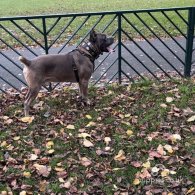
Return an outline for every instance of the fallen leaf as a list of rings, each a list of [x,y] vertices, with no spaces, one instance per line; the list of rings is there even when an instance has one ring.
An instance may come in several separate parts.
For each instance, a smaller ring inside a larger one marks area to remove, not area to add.
[[[64,183],[66,181],[62,178],[58,178],[59,182]]]
[[[20,136],[17,136],[13,138],[14,141],[18,141],[20,138]]]
[[[115,161],[121,161],[126,159],[125,154],[123,150],[120,150],[116,156],[114,158]]]
[[[66,182],[60,185],[60,187],[65,187],[63,188],[69,189],[71,186],[72,181],[74,181],[74,179],[73,178],[69,178]]]
[[[105,146],[105,151],[110,151],[111,149],[111,147],[107,146],[106,148]]]
[[[131,130],[127,130],[126,133],[129,137],[130,136],[133,134],[133,131]]]
[[[23,172],[23,176],[27,178],[30,178],[31,177],[31,173],[29,172],[25,172],[27,171]]]
[[[7,146],[7,142],[5,141],[3,141],[0,146],[3,147]]]
[[[35,154],[31,154],[29,160],[33,161],[37,159],[39,157]]]
[[[13,123],[13,119],[9,119],[5,121],[6,124],[10,124]]]
[[[91,121],[92,122],[90,122],[85,126],[88,127],[96,126],[96,123]]]
[[[150,161],[148,161],[142,164],[142,166],[146,168],[150,168],[151,166],[151,165]]]
[[[139,185],[140,184],[140,180],[136,178],[135,180],[134,178],[133,184],[135,185]]]
[[[63,186],[64,188],[69,189],[71,185],[71,183],[72,182],[68,181],[64,183]]]
[[[141,167],[141,163],[137,161],[132,161],[131,164],[132,166],[137,167]]]
[[[105,137],[104,140],[107,146],[108,144],[109,146],[110,141],[111,143],[111,138],[109,137]]]
[[[53,145],[54,147],[54,142],[52,141],[48,141],[46,144],[46,148],[50,149]]]
[[[125,118],[129,118],[131,115],[132,114],[125,114]]]
[[[32,165],[35,167],[39,175],[41,175],[45,177],[48,177],[50,173],[51,169],[51,167],[43,165],[37,164]]]
[[[7,191],[1,191],[0,195],[1,194],[2,195],[8,195]]]
[[[175,175],[176,173],[176,171],[170,171],[170,174]]]
[[[163,171],[162,169],[161,176],[164,177],[165,177],[169,175],[170,171],[168,169],[164,169]]]
[[[119,117],[122,119],[124,119],[125,116],[123,114],[119,114]]]
[[[22,191],[18,194],[21,195],[26,195],[27,194],[26,191]]]
[[[82,133],[78,134],[79,139],[80,138],[84,138],[84,139],[88,137],[91,137],[91,135],[87,133]]]
[[[45,192],[47,187],[47,183],[48,184],[46,180],[42,180],[44,181],[40,181],[39,185],[39,189],[41,192]]]
[[[67,178],[68,175],[66,171],[59,171],[61,172],[57,172],[57,176],[63,178],[63,179]]]
[[[166,97],[166,101],[167,103],[171,103],[173,100],[173,98],[171,97]]]
[[[159,105],[161,106],[159,107],[166,108],[167,108],[167,105],[163,103]]]
[[[19,120],[25,123],[30,123],[28,124],[32,123],[33,119],[34,121],[34,116],[30,116],[32,117],[24,117]]]
[[[39,103],[35,104],[34,104],[33,108],[36,109],[41,109],[42,111],[43,107],[44,101],[40,101]]]
[[[83,145],[86,147],[93,147],[94,146],[93,143],[86,139],[84,139]]]
[[[56,151],[53,149],[51,149],[47,151],[48,154],[52,154]]]
[[[58,167],[53,168],[58,172],[63,172],[64,170],[64,168]]]
[[[172,154],[173,153],[173,149],[171,145],[166,144],[164,147],[168,152]]]
[[[67,125],[67,127],[65,128],[72,130],[76,129],[75,128],[74,125]]]
[[[86,115],[86,118],[90,120],[93,118],[89,115]]]
[[[151,178],[151,176],[147,169],[148,168],[145,168],[141,170],[141,173],[139,173],[139,177],[143,179],[146,178]]]
[[[195,121],[195,115],[191,116],[187,121],[187,122],[191,122]]]
[[[189,189],[186,194],[187,195],[194,191],[195,189],[194,187],[193,187]]]
[[[179,140],[180,141],[181,140],[181,136],[178,134],[174,134],[170,136],[171,141],[176,142]]]
[[[92,164],[91,160],[85,157],[82,157],[80,161],[82,165],[86,167]]]
[[[162,145],[160,144],[157,148],[157,152],[161,155],[162,155],[162,156],[166,154]]]

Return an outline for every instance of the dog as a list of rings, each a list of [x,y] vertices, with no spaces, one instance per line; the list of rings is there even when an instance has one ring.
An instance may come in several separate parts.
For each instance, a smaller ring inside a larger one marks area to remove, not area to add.
[[[19,60],[25,65],[23,71],[24,77],[27,83],[28,87],[28,91],[25,98],[24,107],[24,112],[25,116],[29,116],[30,105],[37,96],[42,86],[47,82],[77,82],[79,85],[79,91],[82,99],[86,104],[87,100],[88,86],[89,80],[94,70],[94,61],[104,52],[113,52],[114,50],[110,47],[114,42],[114,38],[102,33],[97,33],[94,29],[90,31],[89,41],[85,42],[78,47],[74,50],[66,54],[58,54],[54,55],[52,54],[39,56],[31,60],[28,59],[22,56],[19,57]]]

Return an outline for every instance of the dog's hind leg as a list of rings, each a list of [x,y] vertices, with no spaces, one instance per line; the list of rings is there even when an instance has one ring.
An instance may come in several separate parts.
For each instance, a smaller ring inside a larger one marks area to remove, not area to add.
[[[38,87],[34,88],[29,88],[29,89],[26,100],[25,99],[24,106],[24,110],[25,116],[29,116],[30,105],[37,96],[39,92],[40,88],[41,87]]]
[[[29,97],[30,91],[30,89],[28,89],[27,94],[25,96],[25,100]]]

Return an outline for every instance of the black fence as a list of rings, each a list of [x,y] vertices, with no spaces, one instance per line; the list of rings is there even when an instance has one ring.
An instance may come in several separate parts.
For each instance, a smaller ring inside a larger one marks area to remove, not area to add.
[[[96,61],[94,73],[91,80],[95,84],[101,82],[110,82],[116,79],[120,84],[125,78],[132,82],[134,79],[150,77],[160,80],[162,74],[171,78],[173,73],[181,77],[190,77],[193,73],[193,67],[195,62],[194,49],[195,7],[187,7],[183,8],[158,9],[148,10],[123,11],[113,12],[89,13],[39,16],[20,17],[0,18],[0,91],[5,92],[7,88],[11,87],[20,92],[21,87],[26,85],[22,72],[22,66],[17,58],[22,55],[31,59],[36,56],[43,54],[49,54],[66,52],[70,51],[81,44],[86,39],[87,39],[91,29],[95,28],[99,32],[103,32],[115,37],[115,43],[113,46],[117,51],[113,54],[105,54]],[[53,89],[56,85],[56,83],[47,89]]]

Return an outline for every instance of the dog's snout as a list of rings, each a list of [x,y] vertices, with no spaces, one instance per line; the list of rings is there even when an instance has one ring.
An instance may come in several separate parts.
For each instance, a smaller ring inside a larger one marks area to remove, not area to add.
[[[108,40],[109,44],[115,43],[114,42],[114,37],[109,37]]]

